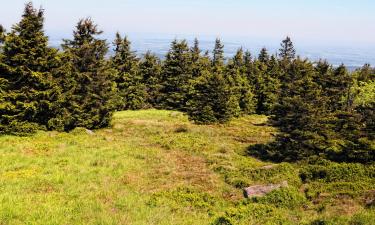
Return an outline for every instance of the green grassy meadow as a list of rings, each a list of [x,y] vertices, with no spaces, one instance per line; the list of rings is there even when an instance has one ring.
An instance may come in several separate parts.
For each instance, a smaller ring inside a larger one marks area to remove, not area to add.
[[[247,150],[250,145],[270,142],[276,130],[266,125],[267,117],[254,115],[236,119],[226,125],[193,125],[182,113],[157,110],[119,112],[115,114],[111,128],[98,130],[91,133],[79,127],[70,133],[41,132],[29,137],[0,136],[0,224],[183,224],[375,224],[375,167],[356,164],[340,164],[324,162],[309,165],[301,163],[295,164],[286,163],[276,164],[260,161],[247,155]],[[242,188],[252,185],[278,183],[287,180],[289,187],[274,191],[262,198],[244,199]]]

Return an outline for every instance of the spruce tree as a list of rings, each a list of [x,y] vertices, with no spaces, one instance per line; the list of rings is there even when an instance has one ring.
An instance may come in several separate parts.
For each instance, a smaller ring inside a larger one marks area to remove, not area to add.
[[[266,48],[262,48],[257,59],[256,59],[251,63],[247,66],[246,73],[250,83],[253,86],[256,104],[256,113],[260,114],[271,115],[273,107],[277,100],[280,90],[280,77],[282,72],[278,62],[274,55],[270,56],[269,55]]]
[[[0,44],[2,44],[5,39],[5,37],[6,31],[4,27],[0,24]]]
[[[227,66],[226,72],[227,76],[228,82],[231,87],[232,94],[234,95],[239,102],[239,106],[242,114],[250,114],[255,112],[256,101],[253,93],[253,89],[247,77],[246,73],[246,69],[243,50],[241,47],[236,53]],[[237,117],[237,114],[232,115]]]
[[[371,81],[375,79],[375,72],[374,68],[371,67],[370,64],[365,64],[363,67],[356,71],[357,72],[356,75],[357,75],[356,80],[359,82],[367,82]]]
[[[5,29],[0,24],[0,64],[2,64],[3,58],[4,57],[3,52],[3,43],[5,39],[6,33]],[[6,84],[6,79],[4,78],[0,75],[0,96],[3,96]],[[5,100],[0,99],[0,102],[2,102]]]
[[[224,46],[219,38],[218,37],[215,41],[215,46],[213,51],[213,55],[212,64],[214,69],[216,68],[223,67],[224,65]]]
[[[277,145],[270,148],[278,149],[272,153],[272,158],[279,160],[296,160],[315,155],[324,155],[327,150],[327,141],[332,133],[326,122],[329,118],[326,108],[326,97],[322,93],[322,89],[314,80],[316,73],[312,64],[306,61],[295,59],[290,66],[284,75],[287,79],[287,83],[282,83],[281,93],[277,103],[274,108],[274,112],[273,120],[274,124],[279,127],[281,132],[277,137]]]
[[[12,27],[11,32],[5,36],[1,33],[1,38],[4,43],[0,55],[0,82],[2,86],[2,90],[0,94],[0,133],[22,135],[31,133],[38,129],[54,129],[54,122],[56,103],[59,97],[59,89],[55,83],[51,71],[58,65],[58,61],[56,60],[57,50],[48,47],[48,38],[45,36],[43,28],[44,18],[44,13],[43,9],[38,10],[33,7],[32,3],[27,3],[24,10],[21,21]]]
[[[295,49],[294,48],[293,42],[291,41],[290,37],[287,36],[286,39],[283,40],[281,44],[281,48],[279,50],[279,57],[280,57],[282,61],[286,62],[290,62],[291,60],[295,59],[296,53]]]
[[[270,58],[270,57],[266,48],[262,48],[260,52],[258,57],[258,61],[262,62],[263,63],[267,64]]]
[[[145,85],[146,89],[146,102],[149,107],[159,108],[160,106],[160,91],[161,87],[160,83],[161,75],[161,64],[160,59],[149,51],[144,55],[144,56],[139,65],[139,73],[142,74],[143,81],[141,82]]]
[[[117,73],[115,81],[117,85],[118,91],[121,98],[118,108],[118,110],[125,110],[130,109],[132,110],[144,108],[146,104],[146,88],[143,82],[142,75],[138,69],[139,60],[136,55],[135,52],[131,51],[130,42],[127,37],[122,38],[120,34],[116,33],[116,38],[114,42],[115,48],[114,50],[115,54],[112,58],[112,66],[116,69]]]
[[[216,58],[221,60],[215,62],[215,60],[211,61],[211,62],[213,68],[210,68],[208,53],[200,59],[200,75],[193,80],[191,98],[188,102],[188,112],[189,118],[197,123],[205,124],[214,123],[223,123],[229,121],[231,118],[239,116],[241,112],[241,105],[243,110],[250,114],[252,103],[252,97],[249,86],[245,86],[247,79],[242,79],[240,72],[243,69],[243,62],[231,63],[231,68],[225,68],[223,57],[222,45],[217,42],[217,48],[213,52],[219,53]],[[235,60],[243,61],[243,54],[240,50]],[[236,67],[240,63],[242,66]]]
[[[316,81],[322,88],[325,95],[330,99],[328,104],[330,111],[345,110],[349,105],[349,94],[351,83],[351,79],[349,74],[347,70],[344,65],[342,65],[334,69],[326,62],[322,61],[317,64],[315,68],[318,73],[317,76]]]
[[[375,83],[375,74],[369,65],[365,65],[361,70],[357,71],[351,76],[353,79],[353,83],[350,88],[350,107],[346,108],[344,112],[343,110],[338,110],[334,112],[335,118],[334,123],[335,132],[339,134],[339,140],[340,145],[338,149],[341,154],[340,160],[345,161],[350,161],[366,163],[375,161],[375,156],[373,153],[375,149],[374,143],[375,139]]]
[[[201,50],[199,46],[199,41],[196,37],[194,40],[193,47],[191,47],[190,51],[192,56],[191,57],[193,63],[197,63],[199,60],[201,56]]]
[[[187,42],[184,40],[180,41],[174,40],[164,62],[162,74],[161,79],[161,98],[162,104],[165,109],[179,110],[184,111],[186,110],[186,104],[188,100],[187,94],[191,88],[190,83],[192,76],[192,63],[191,56]]]
[[[232,118],[239,115],[240,108],[238,99],[233,94],[230,86],[227,79],[221,73],[213,72],[215,73],[206,72],[196,79],[195,78],[194,90],[194,94],[189,101],[189,107],[187,112],[189,116],[189,118],[199,124],[222,123],[229,121]]]
[[[245,72],[248,78],[252,77],[251,76],[252,71],[253,67],[253,58],[251,52],[247,50],[244,55],[244,60]]]
[[[109,63],[104,59],[108,49],[106,41],[96,37],[102,33],[91,19],[87,18],[79,21],[74,31],[72,40],[64,40],[63,48],[65,52],[65,64],[61,74],[64,76],[63,83],[65,100],[63,109],[61,113],[61,119],[64,123],[64,130],[70,130],[79,127],[84,127],[90,129],[106,127],[110,124],[113,112],[116,107],[116,86],[114,82],[116,71],[111,68]]]

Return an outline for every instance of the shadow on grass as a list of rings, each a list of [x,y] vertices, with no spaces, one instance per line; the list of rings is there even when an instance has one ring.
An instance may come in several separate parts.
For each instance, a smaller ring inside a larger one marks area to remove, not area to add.
[[[287,162],[295,162],[300,160],[299,155],[296,154],[296,152],[290,151],[288,150],[292,148],[284,141],[286,140],[279,139],[272,142],[263,144],[258,144],[252,145],[248,147],[246,152],[248,156],[254,157],[258,159],[263,161],[267,161],[276,163]]]
[[[254,157],[263,161],[268,161],[280,163],[282,160],[279,154],[273,150],[271,146],[275,144],[274,143],[271,143],[267,144],[257,144],[249,146],[247,150],[247,154],[252,157]]]

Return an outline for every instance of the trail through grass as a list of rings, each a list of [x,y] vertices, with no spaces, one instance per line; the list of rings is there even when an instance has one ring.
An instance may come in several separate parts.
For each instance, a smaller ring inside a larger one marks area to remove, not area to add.
[[[299,175],[300,166],[286,163],[275,165],[246,156],[246,150],[249,145],[271,141],[275,129],[265,125],[267,118],[263,116],[247,116],[223,125],[200,126],[190,123],[182,113],[169,111],[147,110],[121,112],[115,113],[112,128],[92,132],[79,128],[70,133],[40,132],[30,137],[0,136],[0,224],[192,224],[232,223],[245,224],[288,224],[307,223],[325,217],[348,222],[355,214],[362,222],[374,218],[371,209],[365,209],[362,203],[356,201],[360,198],[343,198],[352,209],[344,209],[351,212],[344,212],[336,207],[330,208],[328,203],[315,205],[311,203],[314,199],[335,204],[336,198],[316,198],[326,186],[317,180],[311,180],[309,184],[313,189],[305,192],[310,194],[311,198],[300,204],[300,195],[305,196],[304,185]],[[255,184],[276,183],[287,180],[292,188],[275,195],[291,196],[291,200],[280,205],[276,204],[272,196],[259,201],[243,200],[242,187]],[[364,187],[352,187],[346,180],[347,188],[359,188],[356,192],[374,189],[373,179],[363,182]],[[332,183],[330,189],[338,190]],[[295,204],[293,208],[283,207]],[[325,207],[319,211],[316,207]]]

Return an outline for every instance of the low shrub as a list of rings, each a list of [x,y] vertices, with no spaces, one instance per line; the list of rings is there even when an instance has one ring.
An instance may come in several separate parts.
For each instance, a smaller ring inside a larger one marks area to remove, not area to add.
[[[327,165],[310,165],[303,168],[300,172],[300,177],[303,182],[309,182],[318,180],[324,182],[329,182],[348,181],[348,182],[364,180],[373,179],[375,178],[375,166],[372,166],[354,163],[331,163]]]
[[[180,187],[175,190],[171,191],[161,192],[154,194],[148,204],[152,206],[156,206],[163,205],[163,200],[167,199],[169,201],[173,201],[177,207],[187,207],[199,210],[211,211],[218,201],[212,196],[207,193],[202,192],[189,187]]]
[[[278,224],[293,224],[293,222],[289,221],[285,213],[279,210],[271,205],[256,203],[247,202],[243,202],[243,203],[235,207],[227,209],[224,214],[216,218],[213,223],[215,225],[220,225],[243,224],[273,224],[271,225]]]
[[[305,196],[296,189],[291,187],[287,187],[289,188],[283,188],[275,190],[269,193],[263,197],[254,198],[253,200],[260,203],[273,205],[277,207],[292,209],[294,209],[302,206],[307,203]]]

